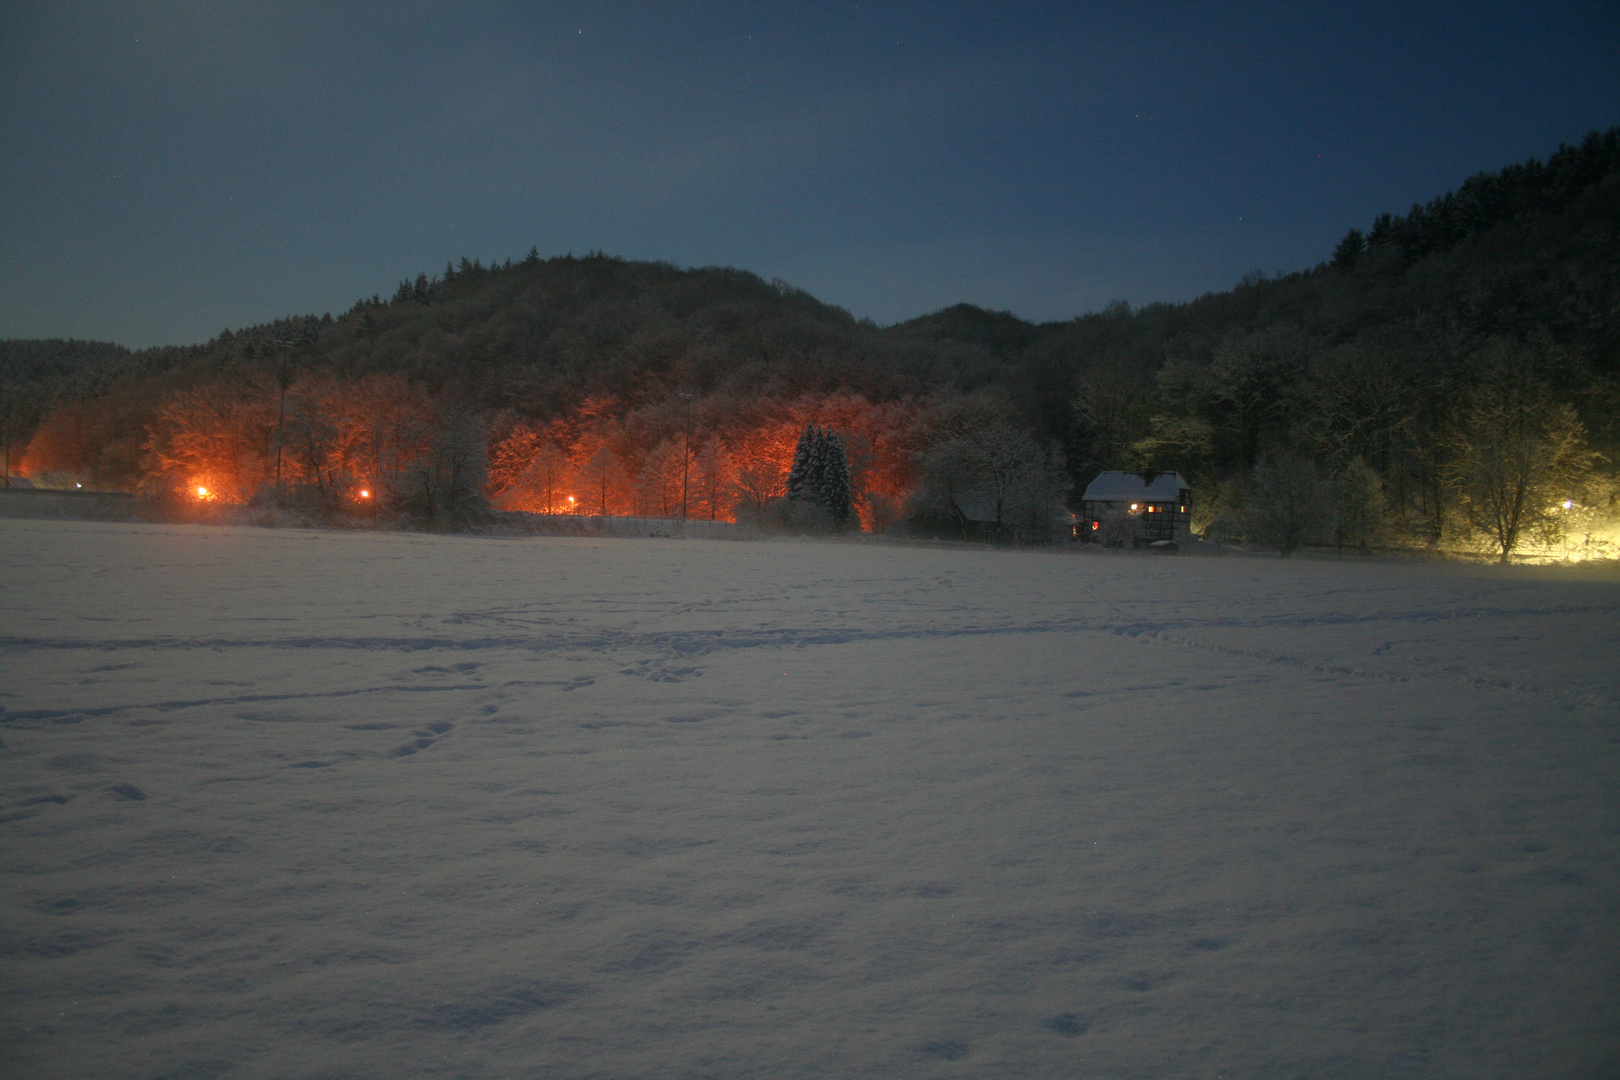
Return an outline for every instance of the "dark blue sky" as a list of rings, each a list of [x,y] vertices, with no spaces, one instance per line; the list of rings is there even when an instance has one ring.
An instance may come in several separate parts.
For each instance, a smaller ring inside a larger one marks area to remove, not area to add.
[[[963,300],[1041,320],[1071,317],[1114,301],[1178,300],[1228,287],[1249,270],[1296,270],[1323,260],[1345,230],[1449,190],[1470,174],[1547,153],[1620,120],[1620,11],[1616,3],[1273,4],[499,3],[11,3],[0,4],[0,337],[84,337],[139,344],[200,342],[221,330],[295,313],[336,311],[454,257],[500,259],[594,250],[685,265],[728,264],[789,282],[885,325]]]

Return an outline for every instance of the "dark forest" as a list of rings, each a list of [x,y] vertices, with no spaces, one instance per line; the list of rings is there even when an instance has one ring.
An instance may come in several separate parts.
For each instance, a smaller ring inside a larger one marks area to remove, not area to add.
[[[1247,274],[1232,290],[1133,310],[1123,303],[1069,321],[1039,324],[964,304],[882,328],[782,283],[730,268],[684,269],[593,254],[489,262],[464,257],[333,315],[301,316],[227,332],[200,346],[129,350],[113,344],[65,340],[0,342],[0,412],[9,483],[135,491],[162,502],[295,508],[320,520],[387,519],[461,528],[498,510],[758,520],[784,513],[795,450],[808,427],[837,436],[848,466],[851,528],[960,532],[939,482],[982,487],[994,460],[1011,466],[1023,513],[1037,517],[1078,494],[1103,469],[1178,470],[1195,491],[1194,529],[1211,540],[1270,544],[1290,520],[1302,544],[1509,553],[1558,550],[1613,555],[1620,428],[1620,128],[1536,160],[1468,178],[1451,193],[1350,230],[1318,266],[1285,275]]]

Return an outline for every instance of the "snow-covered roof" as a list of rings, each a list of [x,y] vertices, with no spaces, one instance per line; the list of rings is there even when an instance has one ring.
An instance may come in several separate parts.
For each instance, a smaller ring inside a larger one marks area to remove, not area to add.
[[[1143,474],[1119,471],[1109,471],[1101,474],[1088,485],[1083,496],[1084,501],[1121,502],[1176,502],[1186,486],[1176,472],[1165,472],[1155,475],[1151,484],[1145,482]]]

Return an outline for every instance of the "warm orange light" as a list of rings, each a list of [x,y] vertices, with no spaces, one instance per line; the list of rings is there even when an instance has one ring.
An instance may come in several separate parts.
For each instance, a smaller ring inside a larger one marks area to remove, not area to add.
[[[359,498],[363,499],[367,499],[371,497],[371,492],[363,488],[359,493]]]
[[[207,488],[203,486],[198,486],[196,489],[196,495],[199,500],[206,500],[209,496],[209,492]]]

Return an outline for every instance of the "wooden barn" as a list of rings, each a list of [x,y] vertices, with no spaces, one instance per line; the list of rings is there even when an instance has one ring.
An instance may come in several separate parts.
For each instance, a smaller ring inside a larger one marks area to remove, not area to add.
[[[1080,539],[1087,542],[1144,545],[1160,541],[1190,540],[1191,491],[1176,472],[1151,472],[1141,473],[1110,471],[1101,474],[1088,485],[1083,495],[1079,527]],[[1121,530],[1123,522],[1131,522],[1135,527]]]

